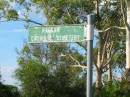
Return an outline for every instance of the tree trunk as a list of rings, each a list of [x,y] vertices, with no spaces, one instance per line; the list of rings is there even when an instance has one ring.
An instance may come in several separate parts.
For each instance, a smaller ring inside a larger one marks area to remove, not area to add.
[[[108,69],[109,67],[108,72],[108,81],[111,82],[112,80],[112,68],[110,64],[108,64]]]
[[[96,77],[96,88],[99,88],[99,90],[102,86],[102,74],[100,68],[98,68],[96,74],[97,72]]]
[[[129,78],[127,77],[130,76],[130,0],[127,0],[127,20],[126,33],[126,65],[125,78]]]
[[[108,67],[108,82],[111,82],[112,80],[112,69],[111,62],[109,62]],[[107,51],[107,60],[111,59],[110,58],[110,53],[111,52]]]
[[[100,59],[101,55],[100,53],[101,53],[99,48],[97,58],[97,62],[96,75],[96,88],[100,88],[99,89],[102,87],[102,78],[101,65],[101,57]]]
[[[129,82],[130,82],[130,69],[128,68],[126,68],[125,75],[125,80]]]
[[[99,17],[99,2],[101,1],[97,0],[96,0],[95,5],[95,10],[98,17]]]

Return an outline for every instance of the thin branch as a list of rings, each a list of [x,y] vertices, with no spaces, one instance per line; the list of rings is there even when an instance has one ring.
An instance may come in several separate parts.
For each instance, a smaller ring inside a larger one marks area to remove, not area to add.
[[[75,42],[80,46],[86,51],[87,51],[87,48],[80,43],[79,42]]]
[[[82,69],[87,68],[87,66],[79,65],[71,65],[71,67],[75,67],[84,68]]]
[[[74,58],[74,57],[69,54],[67,55],[80,66],[81,66],[79,61]]]
[[[116,29],[125,30],[126,30],[126,27],[120,27],[116,26],[112,26],[104,30],[100,30],[96,29],[98,31],[96,32],[103,33],[101,32],[106,32],[114,28]]]
[[[73,20],[72,16],[71,16],[69,11],[67,7],[66,10],[67,8],[67,13],[68,15],[71,19],[74,24],[75,24],[74,20]]]
[[[105,56],[104,58],[105,54],[106,50],[107,50],[107,46],[109,38],[110,32],[108,34],[107,32],[105,36],[107,37],[103,37],[106,39],[103,47],[102,54],[101,59],[102,57],[101,62],[102,63],[104,63]]]
[[[22,19],[19,18],[20,21],[23,21],[32,23],[43,26],[43,24],[30,19],[24,19],[20,18]]]
[[[120,0],[121,6],[121,12],[123,16],[123,21],[126,26],[127,20],[126,22],[125,12],[123,8],[123,4],[122,0]]]
[[[77,65],[71,65],[71,67],[78,67],[83,68],[87,68],[87,66],[83,65],[81,65],[79,61],[69,54],[63,55],[65,54],[60,55],[63,57],[65,57],[69,56],[73,61],[77,63]]]
[[[30,19],[26,19],[18,18],[20,19],[12,20],[1,20],[0,22],[4,22],[15,21],[23,21],[33,23],[41,26],[45,26],[43,24]]]
[[[105,68],[110,62],[114,56],[115,54],[119,49],[115,50],[111,56],[106,63],[107,64],[104,64],[102,68]]]

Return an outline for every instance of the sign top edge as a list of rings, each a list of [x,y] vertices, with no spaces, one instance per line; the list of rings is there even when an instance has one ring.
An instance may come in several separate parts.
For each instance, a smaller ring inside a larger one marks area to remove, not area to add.
[[[66,24],[64,25],[49,25],[37,26],[33,26],[27,28],[41,27],[51,27],[64,26],[85,26],[85,24]]]

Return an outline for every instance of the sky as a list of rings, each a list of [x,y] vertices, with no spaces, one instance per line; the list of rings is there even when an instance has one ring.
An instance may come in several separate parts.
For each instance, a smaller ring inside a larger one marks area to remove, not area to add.
[[[21,49],[24,43],[24,41],[27,41],[27,37],[28,35],[27,31],[25,31],[24,27],[24,23],[20,22],[4,22],[0,23],[0,65],[2,77],[2,81],[6,84],[16,84],[17,82],[14,77],[14,72],[17,67],[18,67],[17,64],[17,56],[16,49]]]
[[[25,42],[27,42],[28,36],[28,32],[25,28],[25,22],[19,21],[11,21],[7,22],[0,22],[0,70],[2,77],[2,82],[5,84],[9,84],[18,86],[20,81],[16,80],[15,75],[15,71],[17,67],[18,69],[17,61],[18,55],[16,51],[16,49],[21,50]],[[37,8],[33,7],[32,8],[33,11],[29,13],[29,18],[36,21],[41,23],[45,23],[47,21],[43,13],[42,12],[38,13],[40,14],[36,13],[36,9]],[[17,5],[18,4],[12,3],[12,6],[17,10],[20,17],[23,18],[23,15],[25,11],[26,10],[22,8]]]

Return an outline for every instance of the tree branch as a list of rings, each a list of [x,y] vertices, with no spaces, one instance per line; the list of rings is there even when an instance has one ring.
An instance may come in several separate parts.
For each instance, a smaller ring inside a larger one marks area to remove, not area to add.
[[[104,63],[105,55],[106,49],[107,51],[107,46],[110,34],[110,32],[108,32],[107,34],[106,32],[105,38],[104,36],[105,40],[104,45],[102,50],[101,63]]]
[[[80,43],[79,42],[75,42],[80,46],[86,51],[87,51],[87,48]]]
[[[115,50],[111,56],[106,63],[107,64],[104,64],[102,68],[105,68],[110,62],[114,56],[115,54],[119,49]]]
[[[69,12],[68,8],[65,9],[67,9],[67,13],[68,15],[71,19],[74,25],[75,23]]]
[[[71,65],[71,67],[75,67],[84,68],[82,69],[87,68],[87,66],[79,65]]]
[[[43,26],[43,24],[30,19],[25,19],[19,18],[19,20],[32,23]]]
[[[73,61],[77,63],[77,65],[71,65],[71,67],[78,67],[83,68],[87,68],[87,66],[83,65],[81,65],[79,61],[69,54],[64,54],[66,55],[62,54],[61,55],[62,57],[66,57],[69,56]]]
[[[74,58],[74,57],[69,54],[67,54],[68,56],[80,66],[80,62]]]
[[[127,22],[125,15],[125,12],[123,8],[123,4],[122,0],[120,0],[121,6],[121,12],[123,16],[123,21],[126,26]]]
[[[33,23],[41,26],[45,26],[43,24],[30,19],[26,19],[21,18],[14,20],[11,21],[23,21]],[[1,20],[0,22],[8,22],[12,20],[10,20]]]
[[[127,29],[124,27],[112,26],[104,30],[100,30],[96,29],[98,31],[96,32],[103,33],[101,32],[106,32],[114,28],[116,29],[125,30]]]

